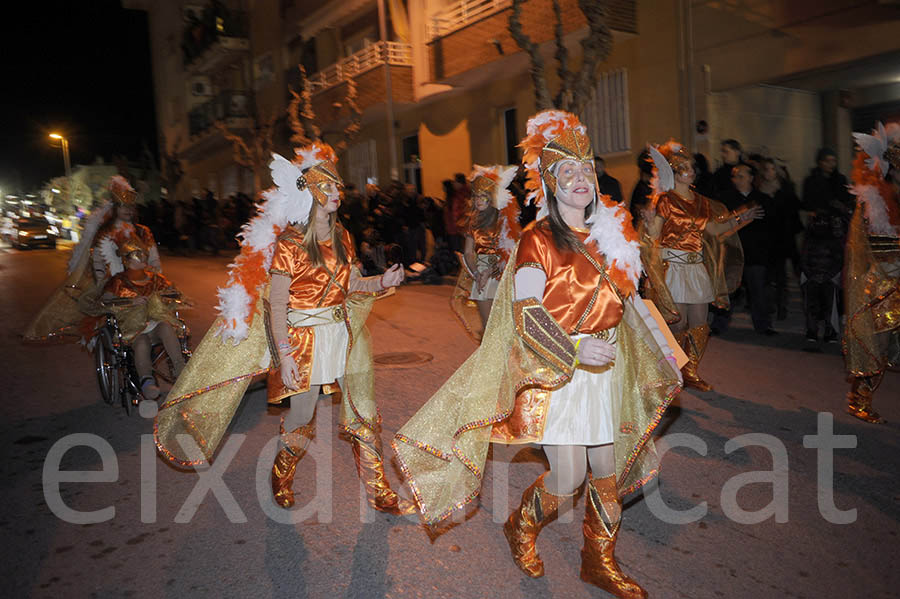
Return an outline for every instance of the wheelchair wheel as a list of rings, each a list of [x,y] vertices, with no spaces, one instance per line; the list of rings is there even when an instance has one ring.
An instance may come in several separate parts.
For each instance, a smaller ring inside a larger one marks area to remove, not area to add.
[[[113,404],[120,400],[122,393],[118,358],[110,332],[106,329],[102,329],[98,335],[95,347],[95,356],[96,372],[102,397],[107,404]]]

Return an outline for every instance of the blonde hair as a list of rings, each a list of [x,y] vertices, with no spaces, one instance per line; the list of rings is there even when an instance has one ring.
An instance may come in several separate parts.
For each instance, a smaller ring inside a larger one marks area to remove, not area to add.
[[[324,266],[324,262],[319,246],[319,240],[316,232],[315,221],[317,213],[320,208],[318,202],[313,201],[309,216],[309,219],[303,231],[303,237],[302,246],[307,253],[314,267],[320,267]],[[348,264],[349,260],[341,239],[343,228],[337,221],[337,210],[329,215],[329,223],[332,247],[336,258],[339,265],[343,265]]]

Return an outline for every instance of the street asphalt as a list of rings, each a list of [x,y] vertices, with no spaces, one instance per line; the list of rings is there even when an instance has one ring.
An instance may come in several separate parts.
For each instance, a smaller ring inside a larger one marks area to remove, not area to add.
[[[350,447],[337,433],[338,406],[325,397],[318,404],[319,430],[314,452],[300,463],[297,474],[298,510],[319,505],[319,514],[290,524],[269,499],[267,471],[281,411],[266,406],[264,389],[256,388],[245,396],[218,459],[228,493],[198,495],[214,474],[175,470],[152,452],[152,421],[101,402],[90,354],[73,345],[24,346],[20,331],[62,278],[68,251],[0,249],[2,400],[0,416],[2,471],[0,591],[6,597],[165,597],[456,598],[609,597],[578,578],[583,499],[567,517],[546,527],[537,544],[547,570],[540,580],[524,577],[510,559],[500,525],[523,491],[547,466],[540,450],[530,446],[492,446],[481,497],[463,517],[435,532],[410,519],[373,512],[362,503]],[[805,341],[796,287],[787,320],[776,322],[780,336],[755,336],[745,310],[737,310],[731,331],[712,340],[700,371],[717,389],[709,393],[682,392],[660,423],[658,445],[665,453],[657,490],[628,497],[617,553],[621,565],[656,598],[900,598],[898,466],[900,462],[900,373],[888,373],[875,402],[888,424],[870,425],[843,413],[846,387],[839,346]],[[408,284],[393,297],[377,302],[368,324],[383,365],[376,366],[376,390],[384,421],[385,443],[475,348],[447,307],[451,287]],[[215,287],[224,282],[227,257],[164,257],[165,272],[196,304],[186,315],[196,345],[214,318]],[[106,482],[62,482],[56,500],[51,477],[56,462],[63,471],[91,471]],[[59,516],[66,508],[82,513],[111,507],[104,522],[80,524]],[[833,425],[832,450],[816,449]],[[401,352],[428,361],[403,365]],[[392,485],[401,486],[395,463],[388,472]]]

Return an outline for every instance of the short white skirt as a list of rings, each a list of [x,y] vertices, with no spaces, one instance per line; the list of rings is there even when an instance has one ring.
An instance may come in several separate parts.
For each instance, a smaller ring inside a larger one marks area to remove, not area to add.
[[[344,376],[345,372],[349,337],[346,324],[343,320],[333,321],[335,306],[329,306],[316,309],[302,310],[290,310],[289,321],[297,322],[297,314],[306,317],[303,321],[313,325],[314,343],[310,379],[310,385],[329,384]],[[325,324],[316,324],[324,320]]]
[[[669,248],[662,248],[661,256],[662,260],[668,263],[665,278],[667,286],[674,302],[686,304],[703,304],[712,302],[715,298],[713,286],[706,268],[702,260],[702,254]]]
[[[473,282],[469,297],[470,300],[494,300],[499,284],[499,279],[490,278],[482,290],[478,291],[477,286],[477,282]],[[492,266],[498,259],[497,255],[477,254],[476,271],[492,268]]]
[[[581,445],[588,446],[608,444],[614,442],[614,427],[617,416],[616,411],[621,401],[622,390],[615,383],[615,363],[597,369],[580,365],[576,369],[570,381],[559,389],[552,391],[547,412],[543,436],[539,443],[543,445]],[[572,336],[574,341],[587,335]],[[611,329],[613,341],[615,329]]]

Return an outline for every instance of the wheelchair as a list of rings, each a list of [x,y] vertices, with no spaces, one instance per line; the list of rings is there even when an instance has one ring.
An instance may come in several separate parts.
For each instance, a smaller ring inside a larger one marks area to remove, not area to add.
[[[96,373],[102,397],[105,403],[112,405],[121,404],[127,414],[130,415],[143,398],[139,376],[136,369],[133,350],[130,344],[124,341],[115,315],[107,313],[104,322],[94,337],[94,352]],[[170,384],[174,383],[174,369],[162,345],[156,343],[151,350],[151,358],[154,376]],[[190,359],[191,353],[189,346],[190,331],[176,308],[175,314],[179,324],[176,330],[185,363]],[[101,303],[106,306],[117,305],[127,305],[131,300],[127,298],[115,298]],[[166,299],[182,305],[185,303],[178,295],[165,295]]]

